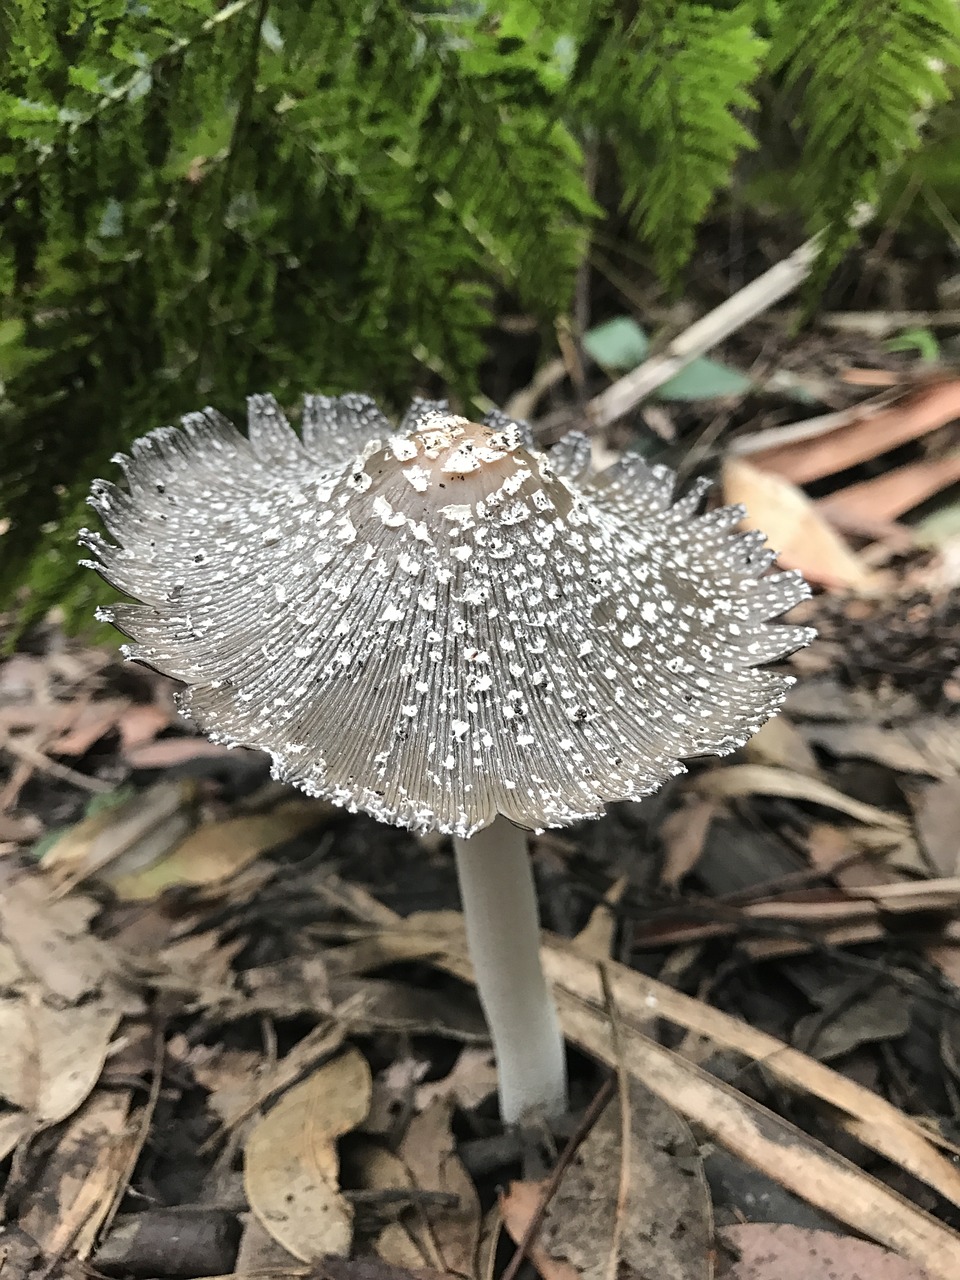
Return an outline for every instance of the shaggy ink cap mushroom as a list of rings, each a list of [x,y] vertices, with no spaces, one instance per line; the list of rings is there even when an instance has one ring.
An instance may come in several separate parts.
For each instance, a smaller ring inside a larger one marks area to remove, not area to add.
[[[83,531],[94,565],[109,582],[139,601],[99,612],[132,637],[125,653],[185,683],[180,707],[215,740],[267,750],[276,776],[316,796],[422,833],[433,829],[467,838],[501,815],[526,828],[554,827],[597,816],[610,800],[641,797],[681,770],[683,757],[727,753],[745,742],[780,706],[790,678],[761,668],[808,642],[809,629],[768,623],[809,594],[797,573],[768,573],[774,558],[759,533],[737,534],[738,506],[697,514],[703,486],[674,502],[674,475],[632,456],[595,475],[586,440],[572,436],[548,452],[536,451],[525,427],[494,414],[479,425],[451,414],[443,402],[416,401],[397,430],[366,396],[306,397],[299,437],[270,396],[251,397],[247,439],[212,409],[185,417],[182,428],[153,431],[116,459],[126,473],[127,489],[96,481],[90,501],[117,542]]]
[[[445,404],[417,401],[396,431],[367,397],[306,398],[299,437],[269,396],[250,399],[248,438],[210,409],[143,438],[122,458],[127,489],[97,481],[90,499],[117,543],[85,530],[82,536],[106,579],[141,602],[100,611],[134,640],[126,654],[184,682],[180,707],[217,740],[268,749],[277,777],[339,804],[412,829],[452,832],[471,959],[497,1057],[501,1114],[507,1123],[566,1110],[565,1044],[540,961],[536,894],[522,827],[556,826],[598,815],[608,800],[642,796],[682,769],[682,757],[733,750],[777,710],[790,681],[761,667],[809,641],[808,629],[767,624],[808,594],[798,574],[768,574],[773,558],[759,534],[736,535],[739,507],[697,515],[702,487],[675,503],[673,474],[632,457],[593,475],[588,442],[575,436],[547,453],[537,451],[524,427],[495,414],[480,425],[451,414]]]

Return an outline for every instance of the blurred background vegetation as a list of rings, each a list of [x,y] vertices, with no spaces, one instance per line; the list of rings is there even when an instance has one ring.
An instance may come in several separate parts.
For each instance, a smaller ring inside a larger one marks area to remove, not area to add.
[[[712,4],[640,0],[519,0],[411,4],[392,0],[7,0],[0,14],[0,600],[29,619],[56,601],[74,618],[87,613],[97,584],[77,575],[74,539],[89,482],[131,438],[209,402],[240,418],[247,392],[270,390],[292,407],[304,390],[369,390],[395,410],[416,390],[449,389],[467,405],[505,393],[505,381],[529,376],[541,351],[528,343],[523,366],[504,365],[503,318],[522,314],[552,352],[556,328],[572,313],[579,269],[601,252],[608,271],[677,291],[695,287],[698,238],[705,221],[745,212],[775,221],[785,254],[812,230],[825,233],[818,289],[854,242],[849,217],[864,202],[899,226],[929,224],[953,253],[960,235],[960,116],[955,100],[959,13],[953,0],[716,0]]]

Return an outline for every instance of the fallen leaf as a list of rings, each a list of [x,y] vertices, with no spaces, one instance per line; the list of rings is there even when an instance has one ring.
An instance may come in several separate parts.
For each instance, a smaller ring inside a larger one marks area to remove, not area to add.
[[[417,1210],[385,1228],[377,1239],[378,1256],[394,1265],[419,1269],[425,1266],[467,1277],[476,1277],[481,1225],[481,1210],[475,1186],[455,1153],[455,1143],[450,1129],[451,1105],[446,1100],[436,1100],[422,1113],[412,1119],[397,1154],[373,1143],[367,1144],[360,1158],[362,1184],[374,1190],[417,1189],[427,1192],[441,1192],[456,1198],[453,1207],[423,1202]]]
[[[762,469],[800,484],[834,474],[858,463],[877,457],[893,448],[950,422],[960,415],[960,380],[952,379],[923,386],[893,404],[878,409],[868,406],[851,422],[848,417],[834,430],[816,437],[776,446],[750,454],[753,462]]]
[[[154,741],[156,735],[168,727],[173,720],[176,713],[172,700],[165,704],[152,703],[142,704],[134,703],[127,706],[118,719],[121,748],[129,763],[129,753],[137,748]]]
[[[501,1197],[500,1208],[504,1224],[515,1244],[519,1244],[539,1210],[549,1186],[549,1179],[537,1181],[515,1181],[511,1183],[506,1194]],[[538,1236],[533,1239],[527,1251],[530,1260],[544,1280],[580,1280],[580,1274],[574,1265],[562,1258],[554,1258]]]
[[[790,481],[738,458],[725,459],[722,471],[723,492],[726,503],[745,505],[747,514],[741,526],[746,530],[762,530],[777,554],[782,567],[800,570],[808,581],[833,589],[867,590],[877,581],[876,574],[866,569],[847,544],[810,499]]]
[[[805,740],[803,735],[787,714],[781,714],[769,720],[749,739],[743,750],[747,762],[789,769],[796,773],[819,776],[821,772],[816,756]]]
[[[907,1034],[915,1011],[892,984],[880,984],[870,991],[864,992],[862,978],[837,985],[828,1006],[802,1017],[794,1027],[792,1038],[796,1046],[821,1061],[828,1062],[848,1054],[861,1045],[898,1039]]]
[[[42,876],[35,872],[18,873],[8,864],[0,862],[0,970],[5,974],[4,995],[0,1000],[0,1096],[27,1113],[34,1125],[50,1125],[66,1118],[86,1099],[99,1077],[114,1033],[123,1015],[141,1013],[144,1003],[125,979],[120,958],[108,944],[92,936],[88,926],[99,908],[92,900],[79,896],[54,901]]]
[[[831,521],[851,526],[895,520],[960,479],[960,453],[939,458],[921,461],[890,470],[880,475],[842,489],[817,502],[817,508]]]
[[[241,752],[252,758],[261,753],[239,747],[232,747],[212,742],[208,739],[196,736],[179,735],[134,746],[125,752],[124,760],[131,768],[146,770],[172,768],[199,758],[226,758]]]
[[[806,740],[826,749],[841,759],[871,760],[884,765],[897,773],[941,776],[949,767],[938,752],[929,748],[919,735],[911,733],[908,726],[885,727],[861,721],[853,723],[821,723],[813,722],[803,725],[803,735]]]
[[[202,824],[161,858],[137,870],[119,872],[114,867],[106,878],[120,898],[126,901],[152,900],[167,889],[177,885],[207,885],[221,882],[250,864],[264,851],[295,836],[321,820],[325,811],[317,802],[306,799],[294,799],[284,803],[267,813],[234,817],[222,821]]]
[[[615,1190],[621,1178],[621,1123],[619,1098],[608,1106],[577,1152],[550,1203],[538,1239],[550,1262],[544,1270],[540,1256],[534,1262],[546,1280],[561,1280],[568,1275],[587,1280],[601,1280],[610,1275],[655,1275],[660,1280],[709,1280],[713,1230],[711,1204],[697,1145],[686,1125],[671,1108],[635,1080],[629,1086],[629,1148],[625,1182],[626,1196],[619,1208]],[[525,1184],[513,1183],[501,1206],[508,1231],[517,1243],[527,1222],[519,1223],[514,1191]],[[525,1195],[525,1208],[531,1209],[531,1196]],[[618,1246],[618,1257],[609,1256]]]
[[[352,1048],[322,1066],[300,1084],[288,1090],[252,1131],[245,1148],[244,1184],[250,1207],[265,1230],[289,1253],[306,1263],[328,1254],[347,1255],[352,1241],[353,1209],[339,1191],[339,1159],[335,1140],[363,1121],[370,1103],[371,1075],[366,1059]]]
[[[480,1237],[481,1209],[475,1186],[456,1154],[451,1127],[452,1106],[449,1101],[438,1099],[412,1119],[398,1151],[415,1184],[423,1189],[449,1193],[457,1198],[457,1207],[424,1206],[421,1213],[428,1223],[441,1260],[441,1269],[463,1276],[475,1276]]]
[[[265,1280],[266,1276],[273,1280],[299,1280],[305,1274],[302,1264],[277,1242],[264,1228],[253,1214],[242,1215],[243,1223],[243,1232],[234,1268],[235,1277],[250,1276],[252,1280]]]
[[[630,1108],[625,1200],[618,1206],[615,1189],[620,1182],[622,1160],[620,1098],[616,1098],[604,1111],[568,1167],[550,1204],[539,1239],[552,1260],[567,1263],[582,1280],[601,1280],[608,1275],[655,1275],[660,1280],[709,1280],[714,1218],[697,1146],[690,1131],[674,1110],[635,1080],[630,1083]],[[511,1235],[515,1235],[505,1207],[504,1220]],[[610,1256],[616,1242],[617,1257]]]
[[[229,1132],[249,1117],[254,1111],[283,1090],[292,1087],[319,1059],[328,1057],[343,1045],[344,1029],[338,1024],[322,1023],[311,1031],[269,1070],[259,1070],[248,1083],[240,1081],[235,1074],[242,1069],[239,1059],[231,1060],[226,1075],[218,1073],[215,1068],[200,1069],[197,1077],[201,1084],[213,1090],[211,1104],[222,1117],[225,1131]],[[243,1051],[236,1051],[238,1055],[245,1056]]]
[[[451,1071],[442,1079],[421,1084],[416,1087],[414,1095],[417,1110],[423,1111],[438,1100],[449,1101],[465,1110],[472,1110],[495,1092],[497,1087],[497,1073],[492,1051],[486,1048],[468,1047],[461,1051]]]
[[[52,1256],[69,1248],[80,1258],[88,1257],[128,1167],[130,1143],[137,1136],[127,1125],[132,1096],[131,1091],[101,1089],[87,1099],[70,1121],[36,1179],[37,1190],[20,1205],[18,1222]]]
[[[905,1280],[931,1280],[929,1273],[894,1253],[869,1242],[828,1232],[787,1225],[754,1223],[726,1227],[718,1233],[727,1255],[733,1257],[718,1271],[718,1280],[813,1280],[817,1276],[832,1280]]]
[[[729,797],[754,794],[778,796],[816,804],[844,813],[862,823],[900,833],[906,833],[908,829],[906,820],[900,816],[848,796],[818,779],[763,765],[738,765],[706,772],[696,779],[697,790],[711,795]]]
[[[925,786],[922,790],[911,789],[908,793],[911,800],[919,843],[931,865],[943,876],[960,875],[960,778],[955,777]]]
[[[54,1008],[43,1002],[38,993],[32,991],[28,997],[0,998],[0,1096],[29,1114],[38,1126],[58,1123],[76,1110],[92,1090],[101,1073],[113,1035],[120,1021],[120,1012],[96,1003]]]
[[[617,931],[618,919],[617,908],[628,886],[628,878],[621,876],[611,884],[604,894],[602,899],[592,910],[586,924],[575,936],[573,940],[575,946],[584,954],[603,960],[612,956]]]
[[[58,885],[75,884],[106,870],[113,863],[124,859],[127,867],[148,864],[163,856],[181,840],[194,823],[195,788],[192,783],[164,781],[139,793],[118,793],[81,820],[56,836],[43,852],[40,864]]]
[[[661,824],[660,838],[664,848],[664,856],[660,874],[661,884],[669,888],[676,888],[684,877],[695,867],[703,852],[710,827],[717,815],[720,807],[715,799],[694,796],[690,801],[668,815]]]
[[[78,707],[77,713],[67,730],[47,744],[46,749],[49,754],[61,756],[82,756],[109,731],[117,726],[120,717],[128,706],[127,699],[105,699],[97,701],[90,701]]]

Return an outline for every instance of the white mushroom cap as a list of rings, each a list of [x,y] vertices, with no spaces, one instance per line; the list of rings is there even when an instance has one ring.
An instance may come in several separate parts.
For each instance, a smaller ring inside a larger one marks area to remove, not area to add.
[[[608,800],[641,797],[681,770],[684,756],[726,753],[741,745],[777,710],[790,678],[758,668],[809,642],[809,629],[766,624],[809,594],[799,574],[767,572],[774,558],[759,535],[733,532],[744,512],[733,506],[697,516],[702,486],[675,504],[673,473],[630,456],[598,476],[590,473],[587,441],[571,437],[548,453],[536,451],[525,429],[497,415],[481,426],[451,415],[444,404],[416,401],[397,431],[366,396],[307,397],[299,437],[269,396],[250,400],[249,440],[211,409],[141,438],[120,462],[128,490],[96,481],[90,500],[119,546],[85,530],[82,536],[104,578],[142,603],[100,611],[133,638],[126,654],[186,683],[180,706],[215,740],[268,750],[277,778],[390,823],[469,836],[501,814],[526,827],[558,826],[599,814]]]

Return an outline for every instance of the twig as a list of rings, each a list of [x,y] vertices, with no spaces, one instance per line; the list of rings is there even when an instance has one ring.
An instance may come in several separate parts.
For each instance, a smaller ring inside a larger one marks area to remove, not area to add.
[[[613,1095],[615,1087],[615,1078],[611,1075],[600,1088],[588,1107],[576,1129],[565,1146],[545,1187],[539,1203],[502,1275],[500,1280],[515,1280],[523,1261],[536,1238],[543,1223],[546,1212],[574,1155],[594,1126]]]
[[[614,1057],[620,1108],[620,1170],[614,1220],[607,1267],[607,1280],[616,1280],[619,1273],[621,1246],[630,1190],[630,1172],[632,1139],[630,1083],[626,1067],[619,1015],[606,966],[600,962],[598,968],[606,1011],[610,1021],[611,1045]]]
[[[8,736],[2,747],[12,755],[31,766],[80,788],[96,794],[106,794],[115,790],[114,785],[89,776],[51,759],[39,750]]]
[[[819,233],[801,245],[792,253],[692,325],[672,341],[663,352],[651,357],[591,400],[587,405],[588,419],[595,430],[602,429],[631,410],[643,399],[671,378],[694,359],[700,356],[797,288],[808,276],[821,250],[822,241]],[[854,225],[860,225],[869,215],[870,210],[862,210],[853,218]]]

